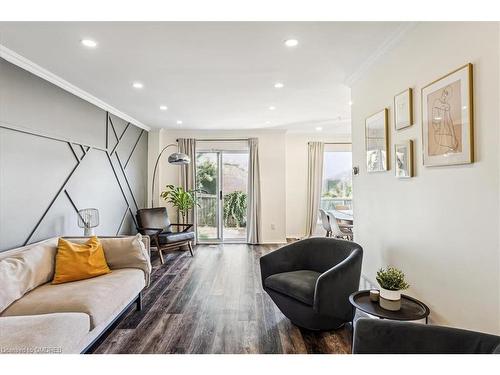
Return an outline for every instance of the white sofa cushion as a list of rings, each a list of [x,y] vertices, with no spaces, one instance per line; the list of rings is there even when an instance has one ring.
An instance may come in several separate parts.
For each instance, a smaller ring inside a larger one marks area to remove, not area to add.
[[[27,246],[0,253],[0,313],[15,301],[22,297],[26,293],[41,285],[53,279],[55,260],[55,256],[57,245],[57,238],[54,238]]]
[[[90,325],[90,320],[88,315],[83,313],[56,313],[54,314],[33,315],[6,317],[0,317],[0,353],[6,354],[21,353],[47,354],[62,353],[79,353],[79,342],[89,333]]]
[[[47,283],[31,291],[4,310],[1,316],[13,316],[43,314],[59,312],[80,312],[88,314],[90,318],[91,330],[112,315],[116,315],[123,307],[124,302],[132,301],[142,290],[145,286],[144,272],[133,268],[112,270],[109,274],[89,279],[54,285]]]

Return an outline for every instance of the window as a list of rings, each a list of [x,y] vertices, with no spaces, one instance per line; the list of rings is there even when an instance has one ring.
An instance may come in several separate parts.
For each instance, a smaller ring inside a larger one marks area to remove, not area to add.
[[[352,152],[346,149],[338,151],[326,146],[336,146],[337,149],[340,145],[325,145],[324,159],[323,164],[322,190],[321,195],[320,208],[327,210],[352,210]]]

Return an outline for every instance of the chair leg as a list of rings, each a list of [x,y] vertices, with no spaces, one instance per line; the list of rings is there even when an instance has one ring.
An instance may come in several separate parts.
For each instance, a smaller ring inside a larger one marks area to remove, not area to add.
[[[157,236],[155,236],[154,235],[153,240],[156,246],[160,258],[161,264],[164,264],[164,260],[160,245],[159,241]]]
[[[188,246],[191,256],[194,256],[193,251],[192,245],[191,241],[188,241]]]

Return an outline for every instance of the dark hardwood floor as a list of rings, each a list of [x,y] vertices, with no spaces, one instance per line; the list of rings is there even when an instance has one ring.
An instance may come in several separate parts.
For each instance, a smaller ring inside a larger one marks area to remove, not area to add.
[[[155,252],[152,259],[153,269],[150,286],[143,294],[143,311],[136,311],[134,306],[114,327],[108,335],[93,347],[92,353],[322,353],[349,353],[351,336],[349,327],[329,332],[311,332],[294,326],[276,307],[261,287],[259,263],[259,257],[279,247],[272,245],[253,246],[234,244],[219,245],[198,245],[192,258],[187,251],[171,253],[166,257],[165,265],[161,265]]]

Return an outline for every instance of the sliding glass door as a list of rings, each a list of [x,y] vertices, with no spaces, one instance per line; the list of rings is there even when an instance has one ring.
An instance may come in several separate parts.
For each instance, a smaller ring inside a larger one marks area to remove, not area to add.
[[[197,188],[201,191],[198,195],[200,204],[197,210],[197,234],[199,242],[246,242],[246,236],[248,176],[248,160],[249,156],[247,151],[204,151],[197,152],[196,165],[196,178]]]
[[[220,221],[219,212],[219,191],[220,187],[219,180],[219,153],[215,152],[199,152],[196,156],[196,184],[199,191],[198,195],[199,205],[196,209],[197,215],[197,235],[199,241],[215,242],[219,241],[221,237],[219,221]]]

